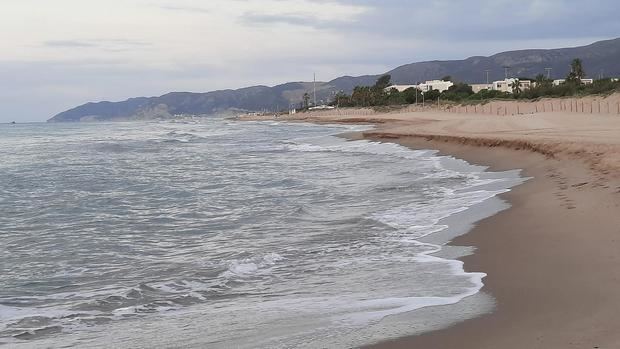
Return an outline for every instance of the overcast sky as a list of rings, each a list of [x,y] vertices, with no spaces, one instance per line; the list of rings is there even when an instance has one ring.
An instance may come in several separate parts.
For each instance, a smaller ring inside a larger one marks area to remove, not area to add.
[[[216,89],[235,88],[259,84],[273,85],[289,81],[311,80],[316,70],[318,79],[327,81],[342,75],[380,74],[402,64],[433,59],[460,59],[475,55],[488,55],[511,49],[569,47],[620,36],[620,0],[466,0],[359,0],[21,0],[0,0],[0,121],[43,121],[57,113],[89,101],[122,100],[132,97],[160,95],[172,91],[204,92]]]

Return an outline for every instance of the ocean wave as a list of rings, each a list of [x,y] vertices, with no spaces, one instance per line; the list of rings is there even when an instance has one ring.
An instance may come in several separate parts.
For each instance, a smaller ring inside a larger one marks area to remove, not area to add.
[[[433,162],[439,159],[433,156],[435,152],[426,150],[412,150],[394,143],[385,143],[363,140],[345,141],[334,144],[319,144],[291,142],[286,142],[285,145],[290,151],[307,152],[336,152],[357,153],[395,157],[412,160],[424,160]]]
[[[228,262],[228,269],[220,275],[221,277],[228,278],[242,279],[258,275],[270,274],[270,268],[277,264],[279,262],[284,260],[285,258],[276,253],[270,253],[265,255],[257,257],[238,260],[232,260]]]
[[[202,142],[206,140],[206,137],[200,136],[193,133],[176,131],[172,131],[165,134],[162,139],[158,139],[157,141],[163,143],[189,143]]]

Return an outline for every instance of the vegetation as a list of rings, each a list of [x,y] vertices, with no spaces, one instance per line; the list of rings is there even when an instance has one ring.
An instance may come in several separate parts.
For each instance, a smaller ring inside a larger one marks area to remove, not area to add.
[[[571,71],[568,75],[566,79],[567,82],[578,84],[581,82],[581,79],[585,78],[586,74],[583,68],[581,59],[574,59],[571,64]]]
[[[415,88],[410,88],[401,92],[394,88],[390,90],[386,89],[390,86],[391,75],[381,76],[374,86],[356,86],[351,95],[338,93],[332,104],[344,107],[372,107],[421,103],[423,99],[428,102],[439,101],[450,101],[459,103],[472,102],[482,102],[494,99],[527,99],[532,100],[544,97],[563,97],[610,93],[620,91],[620,82],[610,79],[595,80],[593,84],[586,85],[581,83],[581,79],[585,79],[586,75],[581,59],[574,59],[571,64],[571,71],[566,78],[566,82],[555,86],[552,80],[546,78],[542,73],[533,78],[521,77],[517,79],[509,86],[513,93],[491,90],[484,90],[474,93],[470,85],[460,82],[455,82],[450,76],[446,76],[441,80],[448,81],[453,81],[454,85],[446,91],[442,92],[435,90],[423,93]],[[524,90],[520,83],[525,80],[530,80],[534,82],[531,88]]]

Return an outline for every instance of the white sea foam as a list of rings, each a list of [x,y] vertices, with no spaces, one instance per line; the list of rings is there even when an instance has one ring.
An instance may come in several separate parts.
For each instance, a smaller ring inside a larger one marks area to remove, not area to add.
[[[350,312],[339,319],[362,325],[366,323],[380,320],[388,316],[432,306],[455,304],[466,298],[476,294],[482,289],[485,273],[465,272],[462,261],[441,258],[434,255],[442,250],[442,245],[421,242],[420,239],[450,228],[440,223],[444,219],[467,210],[498,195],[508,191],[507,186],[497,190],[479,189],[486,186],[503,182],[504,178],[481,178],[481,172],[484,168],[465,164],[466,168],[455,170],[445,167],[445,161],[450,157],[438,157],[434,151],[418,151],[409,149],[396,144],[367,141],[359,141],[331,144],[322,144],[315,139],[308,142],[287,145],[290,150],[304,152],[346,152],[382,155],[424,162],[436,170],[428,172],[416,180],[464,178],[467,182],[457,190],[448,188],[433,188],[438,192],[434,201],[422,203],[413,203],[373,214],[371,218],[396,229],[395,237],[402,242],[424,247],[423,251],[413,259],[419,263],[439,263],[447,265],[454,276],[464,276],[468,278],[470,286],[463,288],[459,294],[448,297],[424,297],[380,298],[349,303]],[[462,161],[455,160],[462,166]]]
[[[269,268],[273,266],[285,258],[276,253],[270,253],[263,256],[252,258],[248,258],[240,260],[232,260],[228,262],[228,269],[219,276],[227,278],[244,278],[259,274],[269,273]]]
[[[393,157],[398,157],[406,159],[420,159],[425,158],[425,160],[433,161],[436,159],[432,156],[434,152],[425,150],[412,150],[394,143],[384,143],[362,140],[357,141],[341,142],[333,142],[325,144],[307,143],[291,143],[287,144],[288,149],[292,151],[307,152],[334,152],[361,153],[377,155],[383,155]]]

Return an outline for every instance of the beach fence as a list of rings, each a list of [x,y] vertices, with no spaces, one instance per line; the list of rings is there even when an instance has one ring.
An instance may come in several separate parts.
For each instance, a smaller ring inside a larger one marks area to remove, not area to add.
[[[318,111],[314,111],[308,112],[313,116],[321,117],[326,116],[366,116],[375,114],[374,110],[367,108],[354,109],[352,108],[336,108],[334,109]]]
[[[339,108],[328,110],[314,111],[308,112],[313,116],[321,117],[326,116],[368,116],[385,113],[402,114],[435,110],[436,110],[436,105],[427,105],[423,107],[420,105],[417,106],[412,104],[407,106],[375,110],[370,108]],[[448,107],[442,105],[442,110],[448,110]]]
[[[620,115],[620,92],[607,96],[594,96],[578,98],[549,98],[532,101],[498,100],[493,100],[484,104],[442,104],[438,108],[437,104],[428,104],[423,107],[415,104],[391,109],[379,110],[368,108],[340,108],[309,112],[313,116],[369,116],[384,113],[400,114],[433,111],[442,111],[450,113],[467,114],[477,114],[501,116],[530,115],[541,113],[586,114],[601,114]]]
[[[620,94],[613,94],[609,96],[593,96],[578,98],[550,98],[533,101],[494,100],[484,104],[471,104],[451,105],[445,108],[447,112],[463,114],[478,114],[502,116],[517,115],[528,115],[542,113],[562,113],[591,114],[601,114],[620,115]]]

